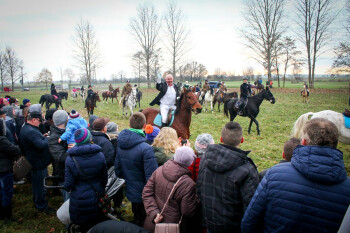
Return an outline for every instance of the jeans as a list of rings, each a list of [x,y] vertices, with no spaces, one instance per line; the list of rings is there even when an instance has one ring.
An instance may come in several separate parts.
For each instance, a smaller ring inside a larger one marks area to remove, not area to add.
[[[40,170],[33,170],[31,171],[32,179],[32,188],[33,200],[37,209],[42,210],[46,209],[48,206],[45,196],[46,191],[44,187],[44,179],[48,174],[47,168]]]
[[[70,197],[70,193],[63,189],[61,189],[61,191],[63,198],[63,202],[67,201]],[[58,182],[60,183],[57,185],[62,186],[64,185],[64,182]]]
[[[13,175],[10,171],[9,173],[1,173],[0,176],[0,197],[1,205],[4,207],[8,206],[12,203],[11,202],[13,195]]]

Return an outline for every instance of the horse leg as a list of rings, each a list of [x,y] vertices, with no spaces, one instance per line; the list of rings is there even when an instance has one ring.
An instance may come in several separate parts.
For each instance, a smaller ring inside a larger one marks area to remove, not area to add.
[[[132,106],[129,106],[130,111],[130,115],[134,114],[133,113]]]
[[[248,130],[248,134],[250,134],[251,130],[251,126],[252,126],[253,121],[250,117],[250,122]]]
[[[213,103],[214,102],[210,101],[211,109],[212,114],[213,112]]]
[[[260,135],[259,123],[258,122],[256,119],[257,118],[252,117],[251,118],[254,122],[256,124],[257,130],[257,134]]]

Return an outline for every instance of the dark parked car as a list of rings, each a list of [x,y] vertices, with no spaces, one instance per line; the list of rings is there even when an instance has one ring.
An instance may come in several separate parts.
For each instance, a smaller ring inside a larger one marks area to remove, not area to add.
[[[23,91],[30,91],[30,89],[28,88],[24,88]]]
[[[221,83],[218,81],[209,81],[209,83],[210,87],[215,88],[219,88]]]

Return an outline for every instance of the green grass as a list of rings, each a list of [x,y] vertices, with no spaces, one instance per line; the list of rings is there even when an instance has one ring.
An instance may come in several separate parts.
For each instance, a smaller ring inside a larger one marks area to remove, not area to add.
[[[249,118],[238,117],[234,120],[241,124],[244,130],[244,135],[245,141],[241,146],[242,149],[251,151],[250,156],[254,161],[260,171],[277,164],[282,157],[282,151],[284,142],[288,140],[294,123],[299,116],[307,112],[316,112],[327,109],[339,112],[343,112],[348,105],[349,92],[348,91],[348,83],[336,83],[317,83],[316,90],[311,90],[309,104],[303,104],[300,95],[301,84],[297,84],[297,89],[293,89],[293,84],[288,84],[288,88],[281,89],[273,88],[272,90],[277,102],[273,105],[265,100],[261,106],[259,115],[257,119],[260,123],[261,135],[257,137],[256,128],[253,124],[251,135],[247,133]],[[20,185],[15,188],[15,195],[13,199],[14,209],[14,217],[21,220],[19,223],[4,224],[0,221],[0,232],[65,232],[64,226],[59,222],[55,216],[48,216],[38,212],[34,209],[32,200],[30,185]],[[221,113],[217,112],[217,106],[213,113],[203,113],[196,115],[192,115],[191,134],[190,140],[192,144],[197,136],[202,133],[209,133],[213,135],[216,143],[219,143],[220,134],[222,126],[230,120],[223,115],[223,106],[221,106]],[[98,103],[94,113],[99,116],[107,117],[118,124],[120,130],[128,127],[128,119],[123,117],[121,107],[115,102],[112,104],[109,100],[109,103]],[[87,114],[84,108],[81,100],[74,102],[70,97],[67,101],[63,101],[64,108],[68,111],[74,109],[78,111],[87,119]],[[10,93],[21,100],[25,98],[31,99],[32,103],[37,103],[41,94],[49,92],[43,92],[30,91]],[[141,89],[144,93],[141,106],[142,109],[149,107],[149,102],[155,97],[158,92],[153,89]],[[350,146],[345,144],[339,143],[338,149],[344,152],[344,163],[349,175],[350,173]],[[50,197],[49,204],[57,209],[61,203],[61,196]],[[236,90],[241,82],[228,82],[229,91]],[[127,206],[125,214],[127,220],[131,220],[131,215],[130,206]],[[327,85],[332,85],[333,89],[324,89]]]

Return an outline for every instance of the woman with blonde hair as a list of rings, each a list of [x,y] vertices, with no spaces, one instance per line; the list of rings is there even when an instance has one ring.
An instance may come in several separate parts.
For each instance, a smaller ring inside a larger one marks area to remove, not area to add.
[[[167,127],[163,127],[160,131],[159,133],[154,140],[153,144],[152,145],[156,158],[158,165],[158,166],[162,166],[165,162],[172,158],[175,152],[175,151],[179,146],[178,141],[178,137],[177,133],[173,128]]]

